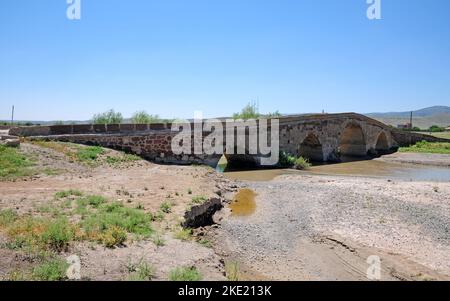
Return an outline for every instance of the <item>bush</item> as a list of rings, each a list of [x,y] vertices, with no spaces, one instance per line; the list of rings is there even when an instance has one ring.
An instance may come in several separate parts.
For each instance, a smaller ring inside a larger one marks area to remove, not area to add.
[[[111,109],[111,110],[108,111],[103,113],[97,114],[92,118],[92,122],[95,124],[118,124],[122,123],[123,119],[123,118],[122,114]]]
[[[308,169],[311,165],[308,159],[306,159],[300,156],[300,157],[295,160],[294,167],[299,170],[301,170]]]
[[[40,236],[41,242],[46,246],[56,251],[61,251],[67,248],[70,241],[74,239],[75,234],[74,227],[70,224],[66,218],[60,218],[54,221],[47,221],[46,228]]]
[[[160,120],[158,115],[151,115],[149,114],[145,111],[139,111],[135,113],[134,113],[131,119],[132,119],[132,122],[136,124],[148,124],[157,122]]]
[[[33,279],[43,281],[58,281],[66,279],[66,272],[69,266],[67,262],[61,259],[54,259],[43,263],[39,265],[34,268],[32,273]]]
[[[282,167],[290,167],[294,166],[296,159],[296,157],[286,152],[282,151],[279,156],[279,162],[278,164]]]
[[[184,241],[186,241],[191,240],[192,236],[192,230],[188,228],[183,228],[174,233],[174,238]]]
[[[249,103],[240,111],[242,112],[233,114],[233,119],[241,119],[245,120],[252,119],[256,119],[260,117],[261,116],[258,111],[257,107],[255,103]]]
[[[441,132],[445,131],[445,129],[436,125],[434,125],[430,127],[429,130],[431,132]]]
[[[133,264],[128,267],[130,274],[128,277],[129,282],[130,281],[146,281],[151,280],[154,276],[155,272],[155,268],[150,264],[142,260],[136,265]]]
[[[126,231],[121,228],[116,226],[111,226],[111,227],[107,229],[104,233],[101,234],[100,239],[100,240],[106,247],[111,248],[116,246],[121,245],[126,241],[127,237]]]
[[[170,271],[169,276],[169,280],[172,281],[200,281],[202,278],[201,274],[198,271],[195,267],[179,267]]]
[[[104,153],[104,149],[102,147],[96,146],[88,146],[90,147],[85,147],[81,148],[77,151],[76,156],[78,160],[84,162],[89,162],[87,163],[94,161],[98,158],[98,156]]]
[[[163,202],[160,206],[161,211],[168,214],[169,213],[171,213],[172,209],[172,204],[166,201],[167,202]]]
[[[193,197],[192,198],[192,203],[195,204],[203,204],[206,200],[207,202],[207,197],[203,196],[195,196]]]

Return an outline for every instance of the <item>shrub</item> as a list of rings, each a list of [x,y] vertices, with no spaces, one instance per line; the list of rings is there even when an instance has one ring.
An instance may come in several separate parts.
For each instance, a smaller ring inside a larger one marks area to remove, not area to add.
[[[198,271],[195,267],[179,267],[170,271],[169,276],[169,280],[174,281],[200,281],[202,278],[201,274]]]
[[[430,127],[429,130],[431,132],[441,132],[445,131],[445,129],[436,125],[434,125]]]
[[[180,240],[185,241],[191,240],[192,236],[192,229],[186,228],[181,228],[181,229],[175,232],[174,235],[175,238]]]
[[[54,221],[46,221],[46,228],[40,236],[40,239],[44,245],[56,251],[60,251],[65,249],[68,245],[70,241],[74,239],[75,234],[74,227],[68,223],[67,218],[60,218]]]
[[[295,168],[300,170],[307,169],[311,166],[311,165],[308,159],[302,158],[304,157],[300,157],[296,159],[294,165]]]
[[[129,282],[130,281],[146,281],[151,280],[154,276],[155,272],[155,268],[150,264],[142,260],[136,265],[133,264],[128,267],[130,273],[128,277]]]
[[[33,279],[43,281],[58,281],[66,279],[66,272],[69,266],[67,262],[61,259],[53,259],[43,263],[39,265],[34,268],[32,273]]]
[[[121,245],[126,241],[127,237],[126,231],[117,226],[110,226],[105,232],[100,235],[100,240],[106,247],[111,248],[116,246]]]
[[[207,198],[204,196],[195,196],[193,197],[192,198],[192,203],[195,204],[203,204],[206,200],[207,202]]]
[[[166,201],[164,202],[160,205],[160,210],[165,213],[171,213],[172,209],[172,207],[173,205],[169,202]]]
[[[108,111],[103,113],[97,114],[92,118],[92,122],[95,124],[118,124],[122,123],[123,119],[123,118],[122,114],[111,109],[111,110]]]
[[[239,269],[239,264],[236,262],[227,262],[225,265],[225,270],[226,276],[229,281],[239,281],[240,276],[238,275],[240,274]]]
[[[282,151],[279,155],[279,162],[278,164],[283,167],[290,167],[294,165],[296,160],[296,157],[286,152]]]
[[[85,147],[81,148],[77,151],[76,156],[78,160],[84,162],[89,162],[87,163],[94,161],[98,158],[98,156],[104,153],[104,149],[102,147],[96,146],[88,146],[90,147]]]
[[[240,111],[242,112],[233,114],[233,119],[241,119],[246,120],[251,119],[255,119],[260,117],[257,107],[255,103],[249,103]]]
[[[148,124],[157,122],[160,120],[158,115],[151,115],[149,114],[145,111],[139,111],[135,113],[134,113],[131,119],[132,119],[132,122],[136,124]]]

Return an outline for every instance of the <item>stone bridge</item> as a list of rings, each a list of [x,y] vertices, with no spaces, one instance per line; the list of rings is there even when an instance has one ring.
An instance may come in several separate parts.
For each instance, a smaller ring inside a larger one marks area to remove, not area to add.
[[[279,118],[279,151],[308,158],[313,161],[334,162],[339,162],[343,156],[351,156],[364,157],[380,155],[396,151],[399,146],[407,146],[423,140],[433,142],[449,140],[416,133],[405,132],[395,129],[375,120],[359,114],[351,113],[337,114],[300,115]],[[172,140],[178,133],[171,130],[173,124],[167,123],[152,124],[72,125],[25,127],[14,128],[10,130],[10,135],[26,137],[30,139],[41,139],[101,146],[137,154],[145,158],[156,162],[182,164],[201,163],[215,166],[222,155],[190,154],[175,154],[172,150]],[[245,154],[236,155],[236,148],[232,155],[224,153],[229,162],[250,162],[258,165],[261,155],[249,154],[249,140],[254,133],[250,125],[240,134],[245,136]],[[196,143],[193,132],[190,136],[192,149]],[[210,135],[212,131],[203,131],[202,139]],[[237,129],[233,138],[235,143],[240,135]],[[270,133],[273,121],[268,119],[268,128]],[[224,135],[223,142],[226,151],[226,139],[231,139]],[[256,130],[260,125],[261,121],[255,121]],[[226,127],[225,121],[221,121],[224,130]],[[195,124],[191,124],[192,131]]]

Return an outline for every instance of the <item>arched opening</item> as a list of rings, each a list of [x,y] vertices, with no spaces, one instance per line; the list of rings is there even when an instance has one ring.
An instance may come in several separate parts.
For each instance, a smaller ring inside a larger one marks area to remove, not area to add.
[[[385,133],[383,132],[381,132],[378,137],[377,140],[375,147],[375,155],[382,155],[387,154],[392,152],[392,151],[389,147],[389,145],[387,137]]]
[[[307,158],[312,161],[320,162],[324,161],[323,155],[323,151],[322,146],[317,136],[311,133],[306,137],[300,145],[298,151],[298,156],[303,156],[301,157]]]
[[[366,156],[366,145],[362,128],[358,125],[353,123],[346,126],[346,127],[341,135],[339,150],[340,154],[344,156],[357,157],[361,157]]]
[[[385,133],[383,132],[381,133],[380,133],[377,140],[376,146],[375,148],[378,153],[386,152],[389,150],[389,146],[387,138]]]

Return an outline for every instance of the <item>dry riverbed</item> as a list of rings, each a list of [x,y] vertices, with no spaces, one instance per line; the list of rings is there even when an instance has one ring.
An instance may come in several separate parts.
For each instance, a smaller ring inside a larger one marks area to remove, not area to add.
[[[279,176],[271,181],[241,181],[241,185],[255,191],[255,209],[248,211],[248,216],[235,216],[230,212],[226,212],[220,228],[215,230],[217,249],[224,257],[240,266],[241,279],[308,280],[367,280],[368,257],[374,255],[381,259],[381,280],[431,280],[450,279],[450,185],[448,181],[434,182],[384,177],[324,175],[318,174],[288,174]],[[434,156],[434,160],[443,160],[442,156]],[[418,161],[420,155],[413,154],[414,160]],[[425,155],[426,162],[433,156]],[[406,156],[402,154],[402,159],[407,160]]]

